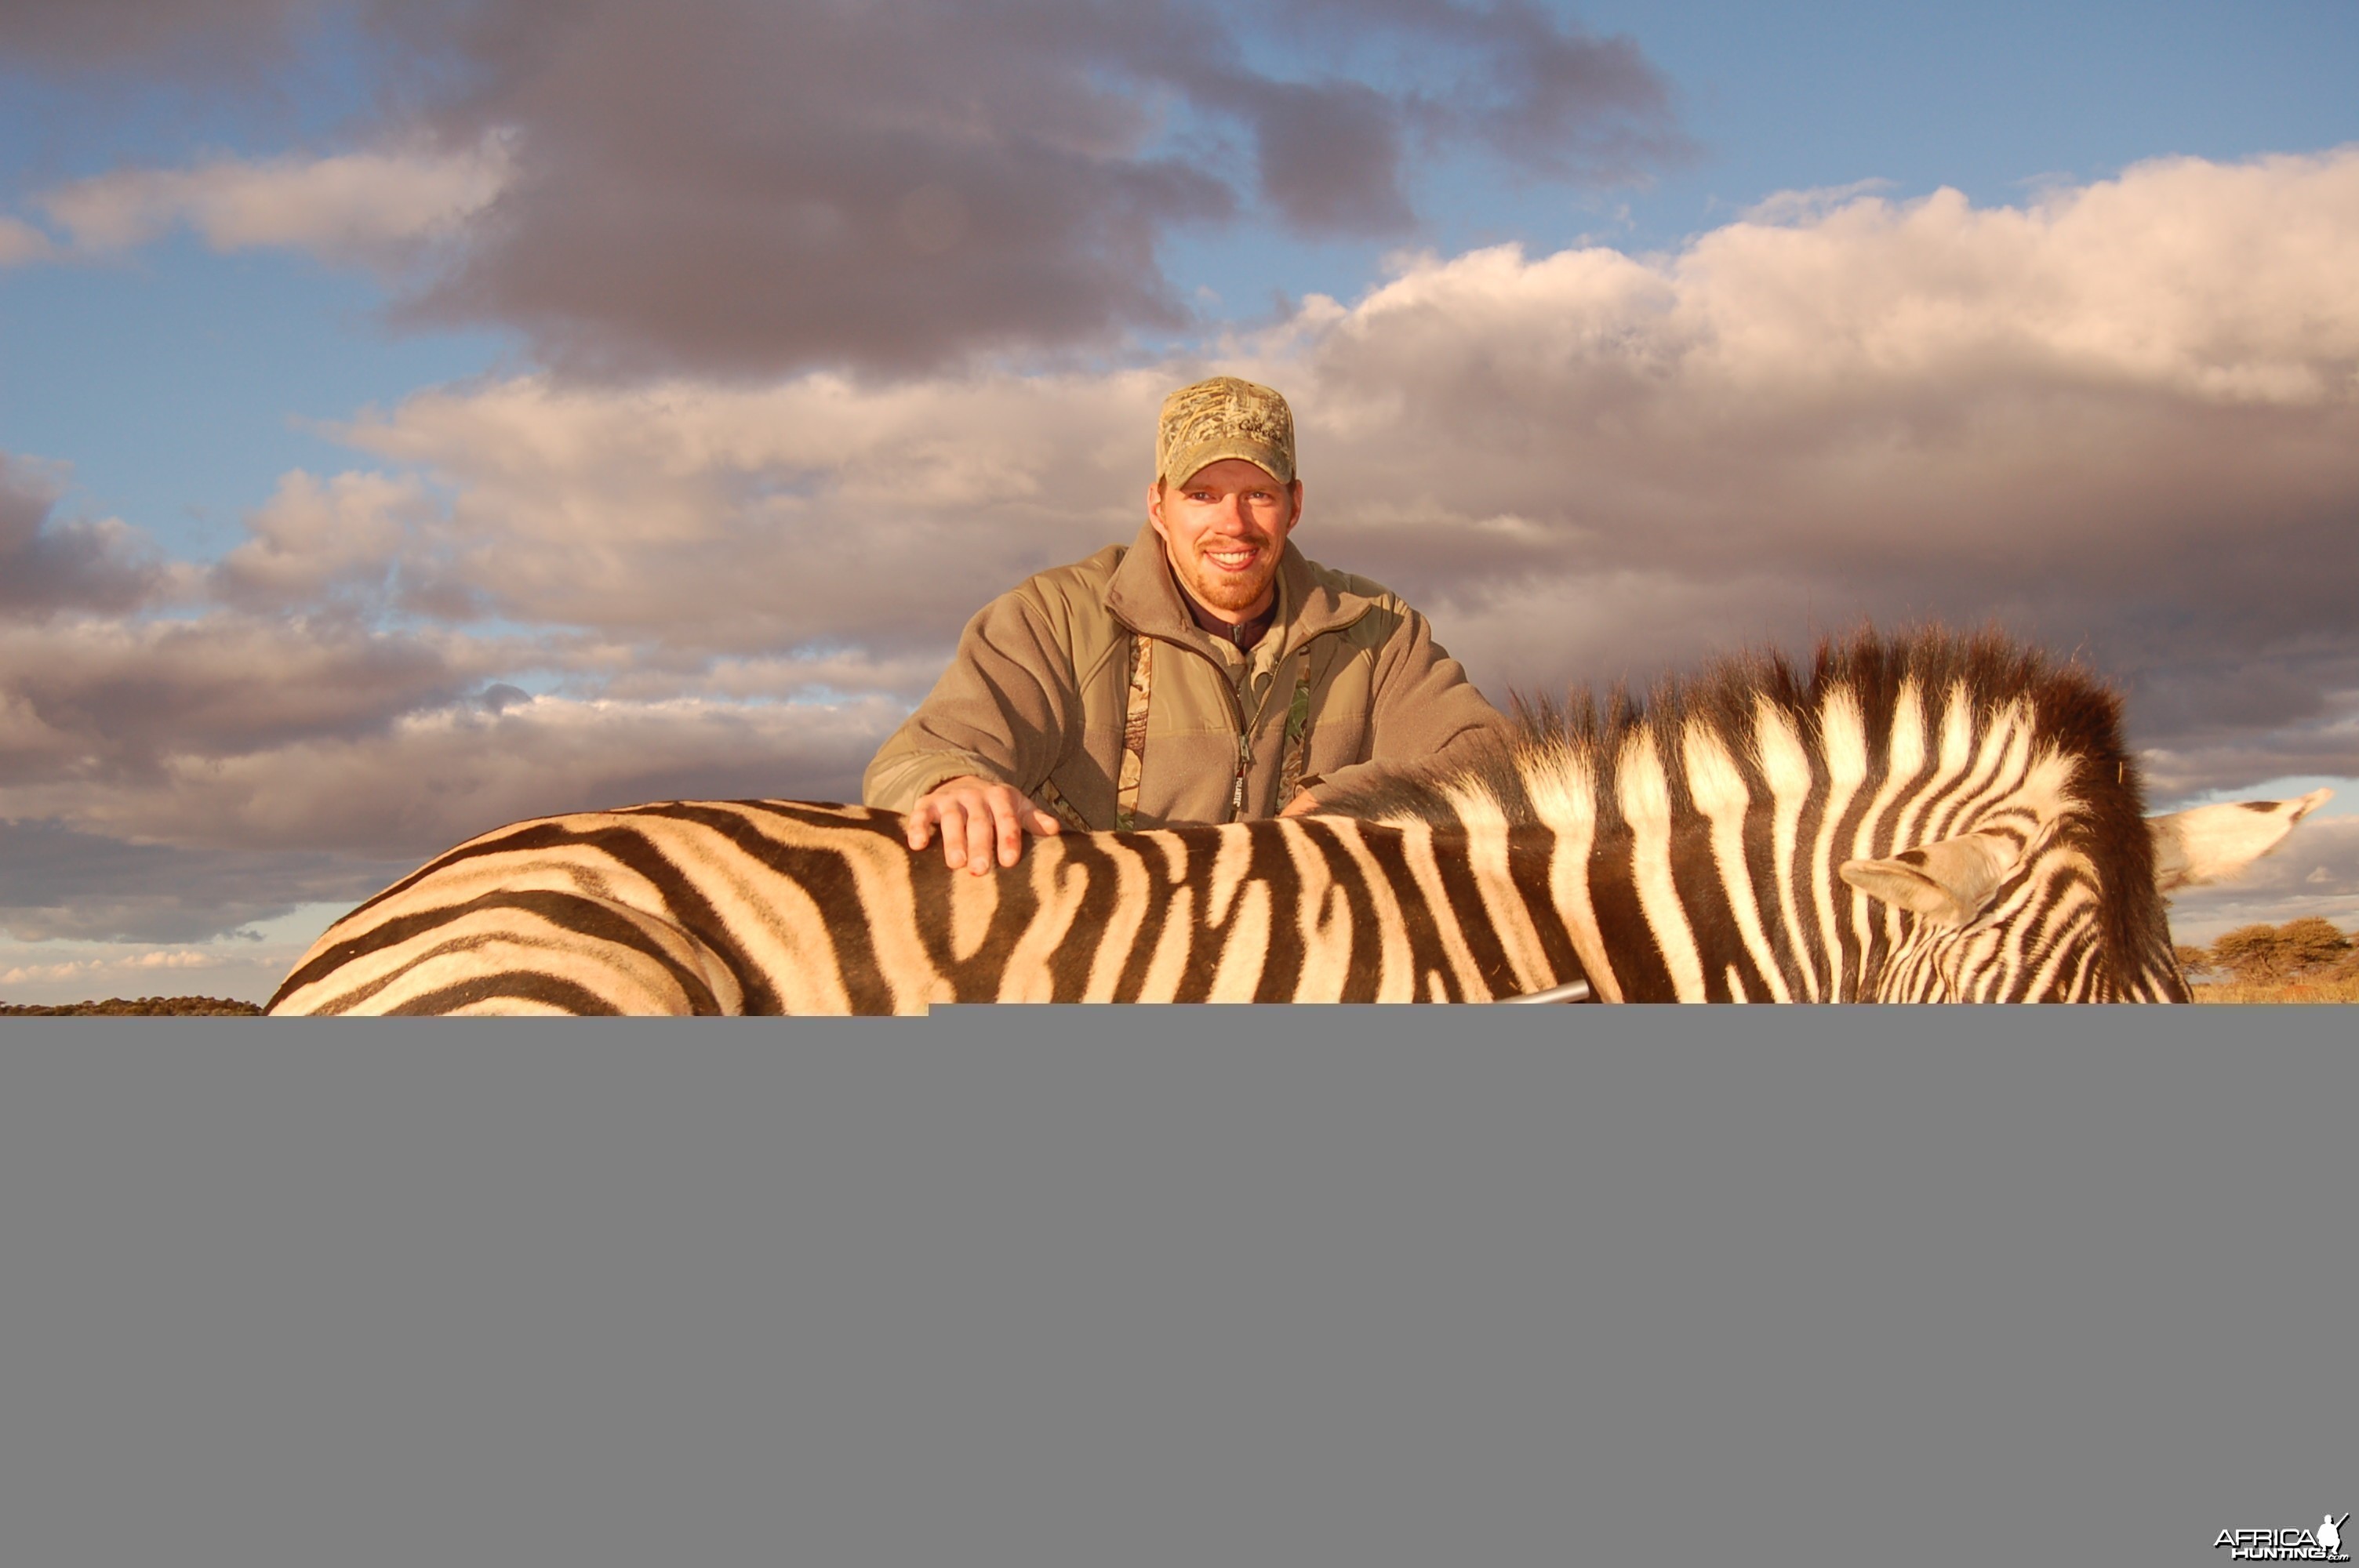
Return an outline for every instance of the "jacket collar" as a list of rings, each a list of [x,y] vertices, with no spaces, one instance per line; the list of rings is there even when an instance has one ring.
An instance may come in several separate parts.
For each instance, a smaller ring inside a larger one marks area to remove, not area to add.
[[[1189,614],[1167,561],[1162,540],[1150,524],[1145,524],[1110,579],[1103,600],[1108,610],[1134,631],[1158,638],[1186,640],[1204,635]],[[1337,587],[1288,540],[1283,550],[1279,568],[1280,614],[1271,633],[1283,638],[1280,647],[1290,650],[1318,635],[1353,623],[1373,605],[1372,599]]]

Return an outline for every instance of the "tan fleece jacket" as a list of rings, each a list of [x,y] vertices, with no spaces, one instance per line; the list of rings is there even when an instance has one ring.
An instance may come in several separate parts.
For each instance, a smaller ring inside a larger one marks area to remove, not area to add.
[[[1433,639],[1423,617],[1379,584],[1311,563],[1289,542],[1280,561],[1278,621],[1249,654],[1200,630],[1187,612],[1151,525],[1129,546],[1111,546],[1082,561],[1040,573],[986,606],[968,625],[951,665],[929,697],[879,751],[864,775],[863,799],[870,806],[904,812],[934,785],[966,773],[1006,782],[1036,797],[1047,779],[1093,828],[1112,828],[1127,705],[1128,639],[1134,633],[1155,640],[1151,696],[1135,827],[1227,822],[1244,737],[1245,818],[1276,815],[1287,713],[1306,663],[1312,679],[1302,788],[1348,782],[1372,766],[1412,761],[1505,731],[1507,723]]]

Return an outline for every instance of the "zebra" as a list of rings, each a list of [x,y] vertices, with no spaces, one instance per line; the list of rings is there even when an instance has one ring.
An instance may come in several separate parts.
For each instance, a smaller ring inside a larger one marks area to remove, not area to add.
[[[669,802],[518,822],[464,843],[363,904],[323,934],[271,999],[272,1013],[906,1013],[969,1001],[1484,1001],[1586,983],[1603,1000],[2187,1000],[2190,994],[2169,938],[2163,891],[2230,874],[2275,843],[2325,795],[2142,818],[2137,769],[2120,741],[2118,699],[2092,676],[1991,633],[1963,638],[1938,631],[1822,643],[1807,672],[1775,654],[1742,655],[1636,700],[1522,704],[1516,738],[1473,758],[1403,769],[1325,801],[1316,815],[1234,824],[1039,838],[1015,869],[973,877],[908,849],[899,816],[856,806],[776,800]]]

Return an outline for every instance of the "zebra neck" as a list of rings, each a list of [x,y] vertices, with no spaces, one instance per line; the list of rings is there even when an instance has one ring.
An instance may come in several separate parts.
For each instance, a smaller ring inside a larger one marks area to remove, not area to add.
[[[1629,832],[1614,830],[1593,838],[1585,833],[1521,827],[1506,835],[1506,860],[1517,901],[1534,909],[1559,935],[1549,946],[1568,949],[1550,984],[1586,979],[1600,1000],[1610,1001],[1678,1000],[1680,996],[1654,941],[1648,917],[1660,901],[1644,896]],[[1478,832],[1470,836],[1478,877],[1487,858],[1479,848],[1490,835]]]
[[[1597,833],[1518,829],[1512,853],[1523,889],[1545,888],[1547,903],[1577,959],[1579,979],[1588,979],[1600,999],[1617,1001],[1814,1000],[1856,993],[1862,978],[1853,953],[1847,975],[1840,954],[1791,935],[1795,924],[1779,918],[1780,903],[1795,899],[1814,907],[1823,900],[1850,903],[1848,887],[1815,885],[1823,879],[1732,878],[1713,849],[1711,824],[1696,819],[1647,831],[1620,826]]]
[[[1650,959],[1630,873],[1631,855],[1603,844],[1593,857],[1588,839],[1545,827],[1460,822],[1445,825],[1411,823],[1373,829],[1363,841],[1380,863],[1397,857],[1392,894],[1403,910],[1419,905],[1442,946],[1417,966],[1449,968],[1468,1000],[1498,1000],[1586,979],[1602,1000],[1670,1000],[1674,992],[1653,981],[1663,968],[1659,957]]]
[[[1670,1000],[1703,993],[1701,984],[1682,992],[1667,976],[1646,920],[1658,900],[1642,896],[1627,833],[1612,834],[1597,841],[1545,827],[1484,824],[1432,835],[1438,864],[1463,868],[1471,896],[1432,901],[1458,910],[1469,947],[1490,946],[1498,957],[1483,969],[1498,977],[1490,986],[1493,997],[1519,994],[1586,979],[1602,1000]],[[1465,912],[1482,910],[1481,933]]]

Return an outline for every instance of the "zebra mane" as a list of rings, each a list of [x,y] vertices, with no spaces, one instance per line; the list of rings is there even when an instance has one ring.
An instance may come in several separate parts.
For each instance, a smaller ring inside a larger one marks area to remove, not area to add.
[[[1363,818],[1462,829],[1477,821],[1549,827],[1547,803],[1566,799],[1565,780],[1581,776],[1600,838],[1627,830],[1615,782],[1626,758],[1647,750],[1667,760],[1679,758],[1688,729],[1701,724],[1742,758],[1755,755],[1757,717],[1764,703],[1791,724],[1820,769],[1823,714],[1830,699],[1846,693],[1860,711],[1872,750],[1890,734],[1902,691],[1912,683],[1930,697],[1964,691],[1977,738],[2006,710],[2030,715],[2034,741],[2070,762],[2075,811],[2062,831],[2100,870],[2107,954],[2129,966],[2146,930],[2162,915],[2137,765],[2122,742],[2120,697],[2094,675],[1990,629],[1968,634],[1928,625],[1893,635],[1864,627],[1847,637],[1822,639],[1805,669],[1773,649],[1748,650],[1716,661],[1698,674],[1660,680],[1642,699],[1618,685],[1601,701],[1590,688],[1576,689],[1563,701],[1514,695],[1515,733],[1507,741],[1462,758],[1407,767],[1321,798],[1326,809]],[[1683,767],[1664,767],[1674,820],[1695,814]]]

